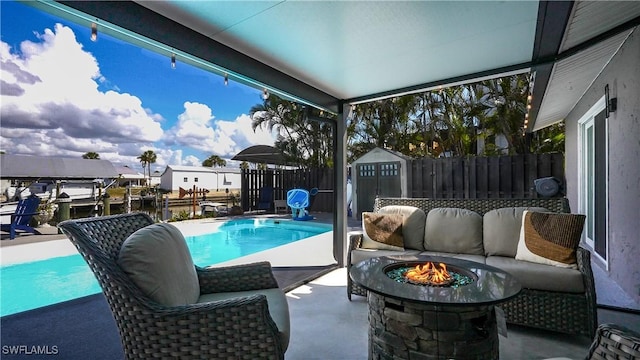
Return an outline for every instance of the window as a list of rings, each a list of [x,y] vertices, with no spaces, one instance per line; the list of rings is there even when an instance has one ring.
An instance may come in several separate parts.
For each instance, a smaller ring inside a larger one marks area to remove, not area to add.
[[[585,243],[594,250],[592,254],[601,259],[608,268],[608,249],[608,154],[607,123],[604,96],[593,105],[578,122],[579,170],[578,186],[579,194],[579,201],[578,212],[586,215],[585,227],[583,233]]]
[[[184,177],[183,180],[183,182],[186,182],[184,183],[188,182],[188,177]]]
[[[198,177],[195,177],[194,179],[194,183],[195,181],[197,184],[198,180]]]

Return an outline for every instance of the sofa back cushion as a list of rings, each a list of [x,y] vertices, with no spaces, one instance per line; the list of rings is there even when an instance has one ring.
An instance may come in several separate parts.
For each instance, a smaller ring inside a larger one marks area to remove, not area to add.
[[[196,303],[200,295],[200,289],[197,274],[189,251],[182,233],[172,224],[157,223],[138,230],[129,236],[122,245],[117,262],[122,269],[141,290],[147,296],[158,303],[167,306],[178,306]]]
[[[485,254],[487,256],[504,256],[513,258],[516,254],[522,225],[522,215],[525,210],[538,211],[547,211],[543,208],[537,207],[508,207],[506,208],[495,209],[486,213],[483,217],[483,239]]]
[[[405,249],[425,250],[423,245],[426,219],[426,215],[424,211],[416,207],[399,205],[384,206],[378,210],[378,213],[383,214],[398,214],[403,215],[403,222],[402,229]]]
[[[457,253],[480,255],[484,255],[482,238],[483,234],[482,229],[482,216],[475,212],[470,210],[457,208],[437,208],[430,210],[427,216],[425,229],[424,244],[425,250],[430,251]]]

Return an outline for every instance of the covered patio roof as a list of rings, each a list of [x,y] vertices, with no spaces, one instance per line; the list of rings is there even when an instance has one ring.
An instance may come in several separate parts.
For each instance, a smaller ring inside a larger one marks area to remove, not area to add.
[[[336,113],[341,105],[433,89],[517,73],[533,71],[533,100],[527,130],[532,131],[562,120],[620,46],[632,28],[640,24],[640,2],[629,1],[204,1],[120,1],[116,2],[80,1],[38,2],[33,5],[86,24],[96,21],[99,30],[167,55],[176,54],[177,60],[191,63],[239,82]]]

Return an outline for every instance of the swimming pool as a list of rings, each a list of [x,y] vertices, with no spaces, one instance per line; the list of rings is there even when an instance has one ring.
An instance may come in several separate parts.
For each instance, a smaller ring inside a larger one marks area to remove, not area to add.
[[[1,288],[0,317],[101,292],[98,282],[91,271],[80,255],[75,254],[4,266],[0,268]],[[184,236],[195,264],[202,267],[216,264],[287,244],[333,230],[331,225],[314,223],[303,223],[285,220],[255,219],[244,219],[207,224],[208,233]]]

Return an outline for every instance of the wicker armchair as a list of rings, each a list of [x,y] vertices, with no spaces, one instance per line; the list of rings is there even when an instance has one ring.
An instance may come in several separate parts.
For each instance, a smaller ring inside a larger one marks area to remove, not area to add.
[[[595,338],[590,348],[587,360],[623,359],[640,359],[640,334],[618,325],[610,324],[601,324],[597,329]]]
[[[640,334],[618,325],[605,323],[597,327],[596,333],[585,360],[633,360],[640,359]],[[545,358],[544,360],[572,360],[571,358],[563,357]]]
[[[205,358],[228,359],[283,359],[288,344],[289,320],[286,300],[272,273],[270,264],[266,262],[237,266],[206,269],[194,267],[202,297],[216,300],[177,306],[167,306],[150,299],[117,262],[122,245],[133,233],[155,223],[148,215],[140,213],[127,214],[65,221],[58,225],[77,248],[98,279],[117,324],[126,358],[131,359],[158,358],[201,359]],[[283,316],[274,321],[265,292],[282,296],[284,304],[280,303],[279,310]],[[284,329],[278,329],[278,320],[285,323]]]

